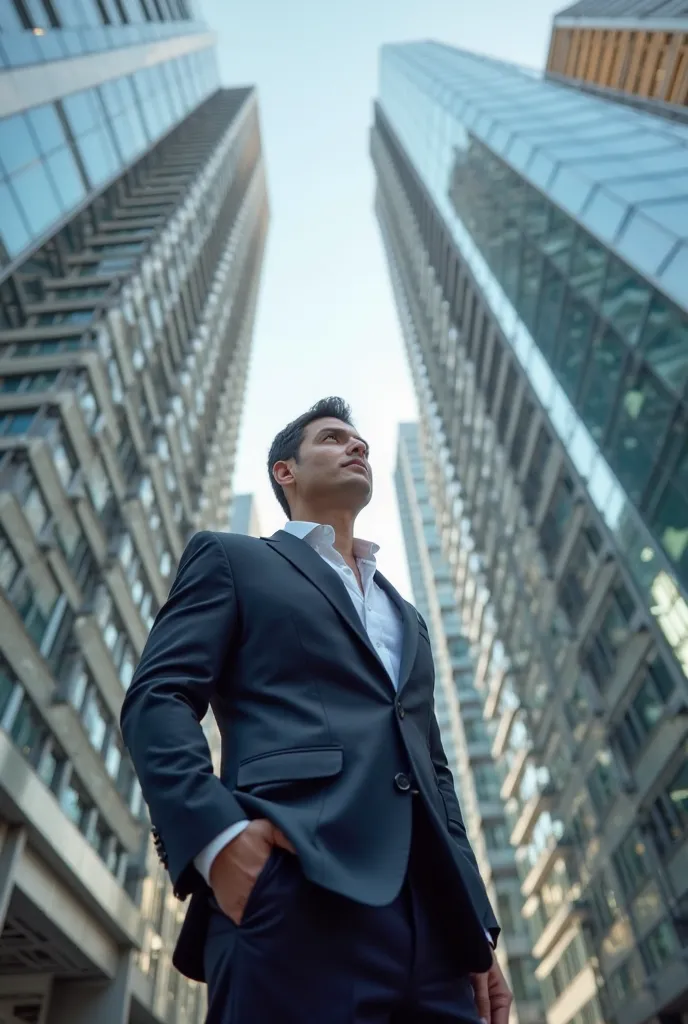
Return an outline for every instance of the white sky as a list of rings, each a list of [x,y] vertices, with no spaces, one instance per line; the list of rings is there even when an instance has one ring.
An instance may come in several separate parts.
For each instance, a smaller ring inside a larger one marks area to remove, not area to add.
[[[382,43],[428,38],[532,66],[543,66],[552,14],[564,4],[550,0],[468,0],[291,0],[201,0],[200,8],[216,34],[223,85],[257,84],[272,214],[247,395],[240,436],[235,492],[255,492],[263,533],[271,533],[284,524],[280,509],[273,497],[266,472],[266,453],[276,432],[321,397],[337,393],[351,403],[357,427],[370,442],[376,495],[359,520],[358,534],[381,544],[379,567],[407,597],[411,597],[393,483],[398,423],[416,417],[415,402],[373,207],[374,179],[368,151],[368,136],[377,84],[377,52]]]

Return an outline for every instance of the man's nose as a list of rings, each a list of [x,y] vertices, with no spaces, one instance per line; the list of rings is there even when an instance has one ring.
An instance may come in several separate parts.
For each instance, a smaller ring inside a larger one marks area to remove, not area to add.
[[[348,453],[352,456],[361,456],[365,458],[366,452],[365,445],[362,441],[358,440],[352,440],[348,447]]]

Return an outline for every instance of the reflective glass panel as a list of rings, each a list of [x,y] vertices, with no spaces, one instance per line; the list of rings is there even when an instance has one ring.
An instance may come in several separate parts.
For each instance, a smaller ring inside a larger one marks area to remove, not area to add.
[[[0,209],[2,213],[0,220],[0,236],[10,257],[15,257],[28,244],[30,236],[23,214],[7,186],[0,181]]]
[[[607,260],[607,251],[584,232],[580,231],[574,247],[569,279],[570,283],[579,293],[592,301],[597,300],[601,292]]]
[[[61,145],[65,142],[64,131],[53,105],[49,104],[44,106],[34,108],[28,111],[26,116],[31,126],[36,141],[42,153],[47,154]]]
[[[546,260],[545,264],[534,333],[536,341],[545,356],[552,353],[555,346],[561,313],[565,288],[564,279],[555,266]]]
[[[64,147],[46,158],[46,164],[61,200],[64,209],[69,210],[85,197],[86,191],[79,171],[71,151],[68,147]]]
[[[38,150],[24,115],[17,115],[12,117],[0,119],[0,159],[5,170],[9,174],[26,165],[38,157]]]
[[[57,199],[42,163],[37,163],[14,175],[13,185],[24,211],[27,220],[34,234],[39,234],[47,229],[60,215],[60,207]]]
[[[680,391],[684,386],[688,377],[688,316],[683,314],[657,294],[654,294],[641,338],[641,344],[645,357],[658,375],[675,391]]]
[[[643,370],[626,388],[623,394],[614,429],[606,449],[610,465],[632,500],[638,502],[662,447],[675,402],[651,374]]]
[[[614,325],[629,344],[636,344],[642,325],[650,293],[650,287],[623,263],[615,258],[611,258],[609,264],[602,300],[602,312]]]
[[[560,324],[557,350],[553,365],[556,374],[569,398],[575,399],[587,355],[595,319],[593,312],[588,304],[569,295]]]
[[[627,349],[616,332],[609,327],[594,341],[591,351],[590,364],[587,370],[581,401],[577,404],[582,417],[594,439],[600,441],[609,418],[614,398],[627,356]]]

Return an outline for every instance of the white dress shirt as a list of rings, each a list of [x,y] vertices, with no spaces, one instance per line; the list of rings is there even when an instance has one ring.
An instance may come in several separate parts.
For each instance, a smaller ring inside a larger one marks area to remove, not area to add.
[[[403,638],[403,628],[398,610],[385,591],[374,582],[378,544],[354,538],[353,551],[361,577],[362,590],[354,573],[334,546],[335,532],[332,526],[300,521],[289,521],[283,529],[307,543],[337,572],[344,583],[371,641],[395,688],[398,686]],[[246,819],[224,830],[195,857],[194,865],[208,884],[212,863],[221,850],[242,832],[249,823]]]

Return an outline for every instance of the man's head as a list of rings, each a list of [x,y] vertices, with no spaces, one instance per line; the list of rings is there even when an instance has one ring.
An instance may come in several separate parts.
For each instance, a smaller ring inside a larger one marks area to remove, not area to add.
[[[274,494],[290,520],[294,508],[331,511],[338,507],[355,515],[368,503],[372,495],[372,474],[368,461],[368,445],[358,435],[351,421],[351,409],[340,397],[324,398],[280,431],[272,443],[268,458],[268,470]]]

